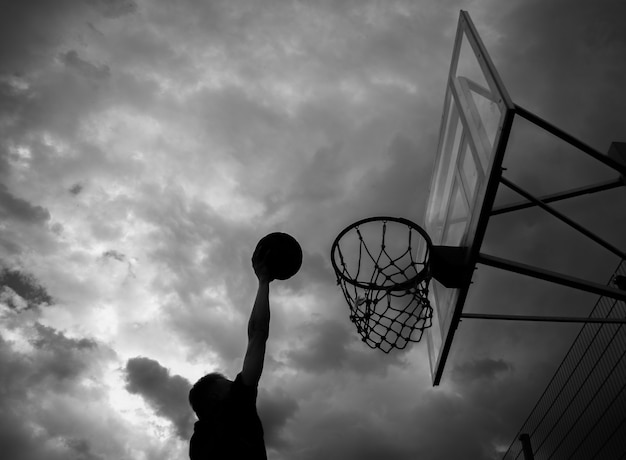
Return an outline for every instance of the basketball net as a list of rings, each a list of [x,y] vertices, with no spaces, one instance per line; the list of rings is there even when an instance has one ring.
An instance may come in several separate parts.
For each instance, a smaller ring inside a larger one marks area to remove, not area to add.
[[[387,353],[395,348],[402,349],[410,342],[417,342],[421,340],[424,330],[432,325],[432,308],[428,299],[428,287],[430,275],[427,267],[431,245],[429,237],[419,226],[405,219],[388,217],[375,217],[360,221],[348,227],[338,236],[333,245],[331,258],[337,279],[350,309],[350,320],[356,325],[357,331],[365,343],[372,348],[377,348]]]

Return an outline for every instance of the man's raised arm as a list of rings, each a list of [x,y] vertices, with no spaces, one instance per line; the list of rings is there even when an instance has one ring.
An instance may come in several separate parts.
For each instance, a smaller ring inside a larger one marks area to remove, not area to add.
[[[242,376],[243,383],[248,386],[257,386],[261,376],[263,368],[266,343],[269,336],[270,311],[269,300],[269,285],[272,280],[269,274],[265,261],[268,252],[261,247],[255,251],[252,260],[253,267],[258,280],[258,288],[255,300],[248,324],[248,345],[243,365]]]

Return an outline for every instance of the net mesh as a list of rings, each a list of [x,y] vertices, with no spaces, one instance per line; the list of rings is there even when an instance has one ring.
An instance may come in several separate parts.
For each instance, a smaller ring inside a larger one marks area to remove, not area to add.
[[[421,340],[424,330],[432,325],[432,310],[428,297],[428,287],[429,279],[427,267],[430,243],[426,234],[413,223],[402,219],[384,218],[374,218],[352,225],[339,236],[333,247],[333,263],[339,284],[350,309],[350,320],[356,325],[357,331],[367,345],[387,353],[393,349],[404,349],[409,342],[417,342]]]

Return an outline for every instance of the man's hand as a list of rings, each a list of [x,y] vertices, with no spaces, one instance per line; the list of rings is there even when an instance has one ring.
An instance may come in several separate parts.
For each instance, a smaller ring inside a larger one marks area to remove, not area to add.
[[[270,283],[273,279],[270,273],[269,268],[267,262],[271,249],[267,248],[265,244],[259,244],[256,249],[252,257],[252,265],[255,273],[260,283]]]

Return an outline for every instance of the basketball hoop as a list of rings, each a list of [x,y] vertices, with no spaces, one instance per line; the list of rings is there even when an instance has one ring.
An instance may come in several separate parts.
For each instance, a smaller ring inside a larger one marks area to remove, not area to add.
[[[355,325],[364,342],[387,353],[394,348],[403,349],[410,342],[420,342],[425,329],[431,326],[432,310],[428,297],[428,285],[431,278],[429,260],[432,243],[427,233],[416,224],[406,219],[391,217],[372,217],[355,222],[343,230],[334,241],[331,251],[331,261],[339,284],[350,309],[350,319]]]

